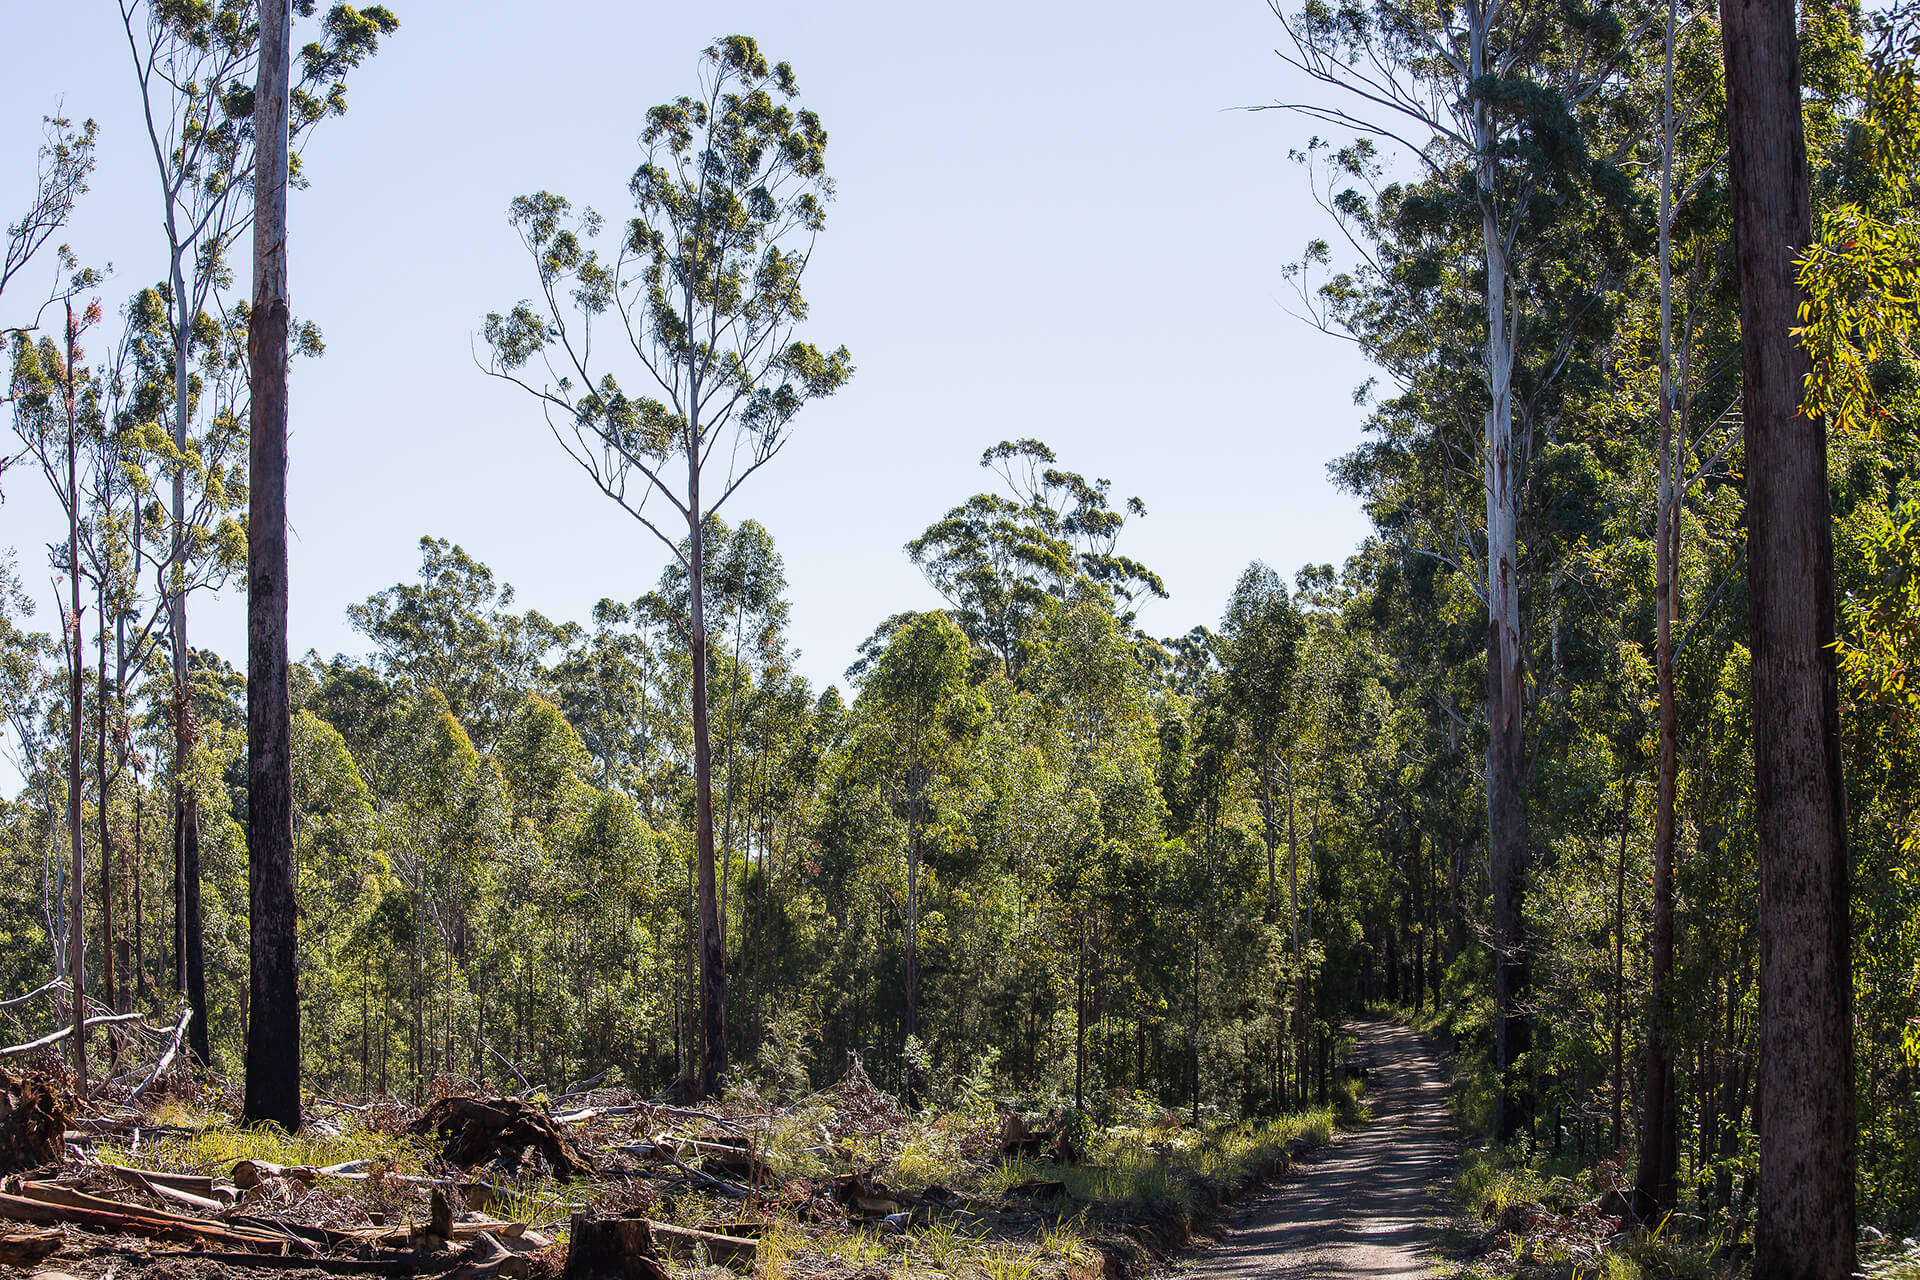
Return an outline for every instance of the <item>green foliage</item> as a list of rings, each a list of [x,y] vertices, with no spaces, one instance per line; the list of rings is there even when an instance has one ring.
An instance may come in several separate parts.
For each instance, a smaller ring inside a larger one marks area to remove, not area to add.
[[[1056,468],[1055,452],[1039,440],[1003,441],[982,453],[980,464],[1000,475],[1007,492],[974,495],[906,545],[910,556],[951,608],[954,620],[983,651],[997,658],[1002,675],[1021,683],[1040,629],[1063,601],[1089,595],[1108,601],[1126,626],[1134,621],[1133,605],[1139,598],[1168,595],[1159,577],[1143,565],[1115,551],[1127,518],[1145,516],[1145,506],[1136,496],[1117,509],[1109,498],[1110,484]]]

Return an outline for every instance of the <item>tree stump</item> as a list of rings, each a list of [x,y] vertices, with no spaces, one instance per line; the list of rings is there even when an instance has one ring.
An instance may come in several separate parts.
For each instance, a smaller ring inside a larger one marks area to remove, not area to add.
[[[668,1280],[668,1275],[655,1250],[649,1220],[643,1217],[598,1218],[588,1212],[573,1215],[563,1280]]]

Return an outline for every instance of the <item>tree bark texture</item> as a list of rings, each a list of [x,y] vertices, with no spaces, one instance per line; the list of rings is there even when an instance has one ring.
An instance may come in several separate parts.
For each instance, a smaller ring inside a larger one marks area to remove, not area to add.
[[[1850,910],[1835,663],[1832,534],[1824,425],[1798,413],[1810,359],[1791,332],[1801,297],[1794,260],[1812,240],[1811,208],[1801,106],[1795,7],[1791,0],[1723,0],[1731,207],[1738,266],[1743,361],[1756,808],[1760,889],[1759,1170],[1754,1269],[1756,1280],[1841,1280],[1855,1271],[1855,1103],[1851,1033]]]
[[[249,1124],[270,1121],[291,1132],[300,1126],[300,1015],[296,964],[297,926],[287,645],[288,563],[286,498],[288,405],[289,312],[286,225],[290,19],[288,0],[264,0],[261,9],[261,46],[255,104],[254,304],[249,317],[251,497],[248,558],[248,811],[250,963],[244,1117]]]

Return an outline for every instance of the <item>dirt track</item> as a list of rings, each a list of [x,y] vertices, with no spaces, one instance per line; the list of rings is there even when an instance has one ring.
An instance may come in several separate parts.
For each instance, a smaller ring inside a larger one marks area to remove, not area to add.
[[[1388,1022],[1362,1021],[1348,1025],[1357,1042],[1356,1059],[1369,1068],[1370,1123],[1304,1161],[1294,1176],[1235,1215],[1218,1243],[1183,1270],[1206,1280],[1420,1280],[1435,1274],[1434,1257],[1427,1249],[1435,1234],[1436,1184],[1450,1171],[1458,1150],[1446,1115],[1444,1083],[1433,1051],[1408,1029]]]

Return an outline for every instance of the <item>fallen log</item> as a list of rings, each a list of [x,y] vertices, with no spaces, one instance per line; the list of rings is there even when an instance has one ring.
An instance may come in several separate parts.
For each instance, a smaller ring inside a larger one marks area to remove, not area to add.
[[[64,1233],[56,1227],[42,1229],[0,1230],[0,1265],[19,1267],[32,1267],[60,1249],[64,1243]]]
[[[650,1112],[657,1109],[653,1105],[645,1103],[636,1103],[602,1107],[587,1106],[576,1110],[556,1113],[551,1117],[556,1123],[565,1124],[580,1123],[593,1118],[620,1116],[642,1112]]]
[[[129,1213],[151,1220],[163,1220],[194,1225],[207,1225],[206,1219],[200,1215],[130,1204],[80,1191],[63,1183],[13,1179],[6,1184],[5,1190],[22,1198],[98,1211]]]
[[[214,1185],[211,1177],[162,1173],[109,1164],[104,1167],[120,1181],[150,1194],[212,1214],[217,1214],[229,1207],[231,1202],[214,1198]]]
[[[317,1180],[320,1175],[320,1170],[307,1166],[285,1166],[262,1160],[244,1159],[235,1163],[230,1174],[232,1181],[242,1189],[253,1189],[259,1187],[268,1177],[285,1177],[309,1184]]]
[[[336,1229],[289,1222],[259,1215],[234,1214],[225,1219],[229,1225],[280,1237],[291,1237],[300,1247],[304,1257],[316,1247],[339,1250],[357,1250],[370,1243],[376,1243],[374,1236],[381,1228]]]
[[[675,1259],[694,1256],[697,1250],[704,1248],[709,1259],[724,1265],[739,1263],[751,1265],[757,1253],[757,1240],[653,1221],[650,1234],[668,1256]]]
[[[423,1255],[381,1259],[331,1258],[323,1256],[282,1255],[206,1250],[185,1255],[197,1261],[215,1262],[236,1269],[309,1270],[348,1275],[410,1275],[428,1271],[438,1272],[447,1266],[446,1258]],[[131,1255],[150,1265],[154,1259],[143,1255]]]
[[[490,1234],[482,1233],[474,1238],[460,1266],[446,1275],[445,1280],[499,1280],[503,1277],[516,1280],[529,1274],[531,1264],[526,1256],[508,1249]]]
[[[0,1192],[0,1219],[47,1225],[71,1224],[114,1234],[134,1234],[165,1241],[198,1242],[243,1247],[281,1249],[286,1243],[283,1238],[252,1231],[241,1231],[199,1220],[126,1206],[106,1209]]]
[[[710,1222],[701,1225],[698,1230],[718,1235],[753,1239],[763,1234],[770,1224],[762,1219],[752,1221]]]

